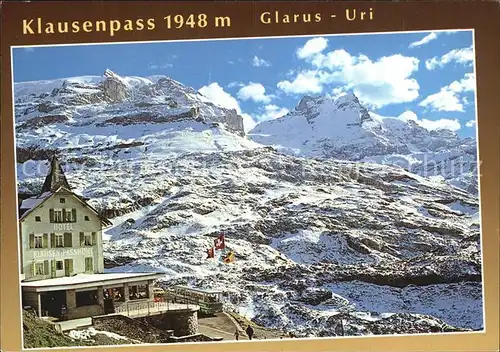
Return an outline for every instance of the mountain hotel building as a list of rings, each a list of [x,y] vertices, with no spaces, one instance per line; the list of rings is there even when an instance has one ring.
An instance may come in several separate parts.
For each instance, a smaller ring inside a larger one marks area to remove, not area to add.
[[[60,319],[63,314],[68,319],[73,319],[113,313],[117,307],[124,305],[128,306],[153,301],[153,282],[165,274],[161,273],[104,273],[103,243],[102,238],[103,229],[112,225],[110,221],[103,217],[80,196],[73,192],[55,155],[51,162],[51,167],[41,191],[38,195],[24,199],[21,203],[19,211],[19,225],[21,269],[21,282],[23,306],[34,307],[39,317],[46,316]]]

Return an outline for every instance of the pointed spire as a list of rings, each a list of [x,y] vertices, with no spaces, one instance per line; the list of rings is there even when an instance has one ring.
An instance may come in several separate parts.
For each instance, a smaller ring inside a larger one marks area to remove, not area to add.
[[[71,189],[65,175],[63,170],[56,155],[54,154],[51,161],[51,165],[50,170],[46,177],[45,181],[42,188],[42,194],[46,192],[55,192],[58,188],[63,187],[71,191]]]

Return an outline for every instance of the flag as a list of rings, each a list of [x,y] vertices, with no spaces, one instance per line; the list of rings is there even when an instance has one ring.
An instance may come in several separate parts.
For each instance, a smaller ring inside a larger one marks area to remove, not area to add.
[[[231,251],[225,256],[224,260],[223,258],[224,263],[230,263],[234,262],[235,258],[235,253],[232,251]]]
[[[207,259],[212,258],[216,257],[215,256],[215,252],[213,247],[208,249],[207,250]]]
[[[225,239],[224,234],[222,234],[216,239],[214,241],[215,250],[220,250],[225,249]]]

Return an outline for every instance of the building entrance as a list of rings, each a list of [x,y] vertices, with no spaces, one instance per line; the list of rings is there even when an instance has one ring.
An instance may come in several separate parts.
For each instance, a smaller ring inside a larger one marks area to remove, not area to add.
[[[63,308],[67,308],[66,297],[66,291],[53,291],[51,292],[47,292],[41,293],[41,310],[43,315],[51,316],[52,317],[61,318],[63,312]]]

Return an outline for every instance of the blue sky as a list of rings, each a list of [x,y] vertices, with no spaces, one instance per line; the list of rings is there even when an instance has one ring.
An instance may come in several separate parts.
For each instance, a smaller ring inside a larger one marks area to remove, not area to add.
[[[19,82],[89,75],[101,75],[107,68],[123,76],[139,76],[166,75],[200,91],[221,105],[237,109],[245,118],[247,126],[262,120],[279,117],[295,107],[303,95],[329,95],[337,97],[347,91],[353,91],[364,105],[379,115],[411,119],[428,129],[449,128],[463,136],[475,136],[475,79],[473,63],[473,31],[451,31],[365,35],[321,36],[231,40],[72,46],[21,48],[14,49],[14,81]]]

